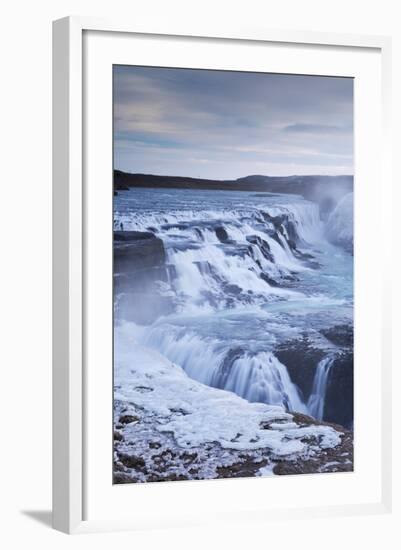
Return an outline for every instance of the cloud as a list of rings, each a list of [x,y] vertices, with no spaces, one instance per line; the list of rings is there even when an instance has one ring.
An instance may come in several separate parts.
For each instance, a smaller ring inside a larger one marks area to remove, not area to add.
[[[348,133],[351,129],[348,127],[332,125],[316,124],[299,123],[295,123],[284,127],[282,131],[286,132],[312,134],[326,134],[324,135],[333,134],[341,134]]]
[[[268,174],[289,174],[296,167],[299,173],[336,173],[352,172],[353,154],[353,80],[348,78],[341,78],[202,70],[117,66],[114,70],[114,119],[115,141],[114,154],[116,167],[128,171],[192,176],[233,178],[255,173],[255,165],[263,165]]]

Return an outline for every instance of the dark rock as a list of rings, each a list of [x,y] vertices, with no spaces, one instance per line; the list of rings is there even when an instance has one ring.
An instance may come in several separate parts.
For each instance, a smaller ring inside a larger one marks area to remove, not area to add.
[[[184,463],[187,467],[187,465],[192,463],[198,458],[198,454],[196,452],[192,453],[186,451],[182,453],[181,452],[180,458]]]
[[[137,483],[139,480],[125,472],[114,471],[113,480],[114,484],[118,484]]]
[[[296,243],[299,239],[299,238],[296,227],[294,222],[287,217],[286,222],[285,220],[284,225],[286,229],[288,237],[287,241],[288,241],[290,247],[294,249],[296,248]]]
[[[330,328],[320,330],[321,334],[322,334],[331,342],[336,345],[340,347],[352,347],[353,345],[354,333],[352,325],[338,325]]]
[[[329,422],[334,422],[351,429],[353,425],[354,407],[353,356],[353,351],[346,351],[338,355],[335,360],[331,369],[327,384],[324,414],[324,419]]]
[[[266,430],[268,430],[273,429],[271,423],[272,425],[272,423],[276,425],[279,424],[286,424],[287,422],[287,420],[276,420],[276,419],[272,421],[262,421],[260,424],[260,428]],[[293,414],[295,413],[290,413]]]
[[[289,475],[317,473],[323,472],[327,473],[332,472],[342,472],[353,471],[353,435],[352,431],[344,429],[344,427],[334,423],[318,421],[306,415],[298,413],[291,413],[296,423],[302,426],[319,425],[329,426],[342,433],[341,438],[341,443],[333,448],[324,449],[315,456],[313,456],[306,461],[299,459],[280,461],[274,467],[272,472],[276,475]]]
[[[279,234],[285,239],[288,245],[293,251],[297,251],[297,244],[300,240],[295,222],[286,214],[281,214],[277,216],[272,216],[266,212],[262,212],[264,219],[273,225],[275,231],[269,231],[269,235],[273,238],[282,246],[282,244],[278,235]]]
[[[307,337],[298,340],[290,341],[281,345],[275,350],[275,354],[279,361],[285,365],[292,381],[301,391],[305,402],[311,393],[316,369],[319,362],[326,354],[323,350],[315,348],[311,345]]]
[[[149,231],[148,232],[130,231],[113,231],[113,238],[114,242],[133,242],[146,240],[151,239],[157,239],[153,232]]]
[[[352,428],[353,422],[353,351],[349,348],[338,353],[334,360],[328,377],[323,416],[324,420],[338,424],[347,428]],[[325,350],[315,348],[310,343],[307,337],[302,339],[290,342],[282,345],[275,351],[275,355],[286,367],[292,381],[300,389],[304,401],[307,401],[312,391],[313,383],[318,363],[328,354]]]
[[[134,273],[144,269],[154,268],[164,265],[165,261],[165,252],[162,240],[156,237],[153,233],[147,232],[122,231],[120,232],[114,232],[114,273]]]
[[[246,455],[242,455],[242,460],[239,461],[229,466],[216,467],[217,477],[220,478],[230,478],[249,477],[253,477],[262,467],[266,466],[268,462],[266,459],[262,460],[255,460],[254,456],[244,454]]]
[[[163,450],[160,454],[153,455],[153,459],[156,464],[157,462],[157,464],[159,468],[166,467],[166,465],[170,464],[176,457],[176,453],[170,449],[165,449],[167,450]]]
[[[319,426],[328,426],[340,432],[349,431],[345,429],[343,425],[340,425],[336,423],[328,421],[318,420],[308,415],[302,413],[296,412],[292,412],[293,420],[301,427],[314,425]]]
[[[294,248],[293,251],[294,256],[300,260],[304,262],[305,265],[312,269],[319,269],[321,266],[316,260],[313,255],[310,254]]]
[[[224,243],[230,240],[229,239],[227,232],[222,226],[219,226],[215,228],[215,232],[217,237],[220,241],[220,242]]]
[[[168,224],[163,224],[161,227],[163,230],[174,229],[184,230],[188,228],[189,224],[190,223],[166,223]]]
[[[140,420],[138,416],[132,415],[123,415],[119,418],[119,422],[122,424],[129,424],[134,422],[138,422]]]
[[[178,415],[182,416],[186,416],[190,414],[189,412],[182,408],[176,408],[172,407],[174,408],[170,408],[170,411],[175,414]]]
[[[264,257],[269,261],[273,263],[274,263],[274,258],[271,252],[270,246],[269,246],[268,242],[263,239],[260,237],[255,235],[251,235],[246,237],[246,240],[252,244],[257,246],[261,252]]]
[[[242,258],[248,256],[253,257],[252,246],[238,243],[232,241],[228,241],[225,245],[224,251],[227,256],[238,256]]]
[[[280,285],[280,284],[264,272],[263,271],[260,275],[261,280],[262,279],[270,285],[270,286],[275,287],[279,287]]]
[[[143,470],[146,466],[146,464],[144,460],[140,457],[135,455],[131,455],[121,454],[119,457],[120,462],[121,462],[128,468],[139,470]]]
[[[151,232],[117,231],[114,234],[114,294],[120,298],[115,301],[116,311],[121,318],[143,325],[152,324],[159,316],[174,312],[174,296],[164,295],[159,282],[168,283],[175,275],[174,267],[165,263],[166,257],[163,242]]]
[[[133,389],[136,391],[140,393],[148,393],[154,391],[153,388],[145,386],[137,386]]]
[[[283,230],[282,226],[283,224],[288,218],[285,214],[281,214],[277,216],[273,216],[271,215],[267,212],[262,212],[264,219],[272,224],[276,230],[282,234],[283,234]]]
[[[242,291],[241,287],[235,284],[230,284],[228,283],[224,285],[224,289],[225,293],[236,296],[238,296]]]
[[[278,232],[274,229],[265,229],[266,233],[279,244],[280,247],[283,248],[283,244],[278,235]]]
[[[197,227],[194,227],[193,229],[195,233],[196,233],[199,238],[203,240],[203,235],[201,229]]]

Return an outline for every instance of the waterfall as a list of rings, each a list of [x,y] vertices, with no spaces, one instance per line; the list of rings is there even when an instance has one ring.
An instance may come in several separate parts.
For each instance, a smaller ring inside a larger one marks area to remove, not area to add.
[[[305,310],[316,295],[315,287],[311,298],[297,282],[302,275],[313,277],[313,269],[304,257],[314,257],[301,251],[312,250],[323,234],[318,205],[299,198],[288,200],[280,196],[265,196],[262,204],[257,202],[245,206],[242,194],[236,195],[231,205],[228,199],[231,195],[217,195],[206,208],[195,200],[186,202],[180,210],[175,203],[170,205],[148,191],[135,191],[133,198],[139,193],[149,194],[148,208],[144,208],[139,200],[129,209],[114,210],[116,227],[122,222],[125,231],[151,232],[164,243],[167,276],[152,287],[152,277],[157,279],[160,270],[157,266],[129,280],[132,303],[136,306],[145,289],[144,307],[156,308],[156,314],[148,316],[153,321],[139,321],[142,326],[136,329],[135,339],[140,344],[155,350],[180,367],[192,378],[210,386],[231,391],[250,401],[284,406],[287,410],[307,413],[322,420],[327,381],[334,358],[328,356],[318,364],[309,401],[304,402],[286,367],[274,354],[274,345],[296,331],[287,317],[299,302]],[[288,312],[281,317],[278,312],[292,302]],[[163,305],[157,309],[159,298]],[[271,316],[268,325],[265,316]],[[130,313],[135,316],[135,306]]]
[[[287,410],[307,413],[308,409],[301,399],[298,389],[289,376],[286,366],[279,361],[272,352],[267,351],[252,353],[240,347],[230,347],[225,343],[213,338],[204,339],[186,329],[165,325],[160,326],[156,324],[153,328],[140,330],[135,336],[141,344],[156,350],[171,361],[183,368],[190,377],[210,386],[231,391],[251,402],[258,402],[284,406]]]
[[[325,400],[328,380],[331,369],[334,362],[334,356],[327,356],[320,361],[317,366],[314,378],[312,391],[307,404],[307,408],[310,415],[319,420],[323,419]]]
[[[247,353],[235,359],[231,364],[228,362],[229,369],[228,373],[224,373],[224,361],[215,375],[214,380],[217,387],[232,391],[250,401],[284,406],[288,411],[307,412],[306,408],[300,397],[297,387],[292,383],[286,367],[270,352],[260,352],[253,356]]]

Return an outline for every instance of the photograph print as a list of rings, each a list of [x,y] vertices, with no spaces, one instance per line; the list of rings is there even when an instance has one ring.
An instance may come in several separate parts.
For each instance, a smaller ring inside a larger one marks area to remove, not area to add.
[[[113,480],[115,484],[346,472],[353,471],[353,263],[353,79],[340,77],[114,65],[113,70],[113,283],[114,317]]]

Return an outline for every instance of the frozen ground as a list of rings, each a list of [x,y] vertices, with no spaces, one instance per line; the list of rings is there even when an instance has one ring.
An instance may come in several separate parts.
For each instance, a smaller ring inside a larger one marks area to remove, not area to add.
[[[115,328],[114,479],[116,483],[194,479],[297,473],[347,471],[352,469],[352,439],[350,433],[339,427],[318,422],[305,415],[287,413],[282,407],[250,402],[229,391],[209,387],[188,377],[184,370],[155,351],[143,347],[134,340],[131,323],[125,323]]]

